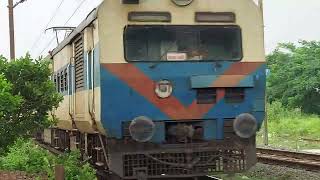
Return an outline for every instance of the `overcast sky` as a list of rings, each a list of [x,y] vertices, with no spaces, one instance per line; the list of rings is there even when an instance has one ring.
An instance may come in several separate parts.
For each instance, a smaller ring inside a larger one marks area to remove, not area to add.
[[[320,27],[319,23],[320,17],[320,0],[264,0],[265,20],[265,40],[266,52],[272,51],[279,42],[296,42],[301,39],[306,40],[320,40]],[[45,54],[56,45],[54,40],[50,42],[55,35],[50,31],[44,33],[47,24],[62,0],[28,0],[15,8],[16,53],[17,57],[24,55],[28,51],[34,56]],[[71,26],[75,26],[79,24],[93,8],[97,6],[102,0],[65,0],[59,9],[54,18],[47,27],[64,25]],[[0,53],[7,57],[9,56],[8,18],[7,13],[7,0],[0,0]],[[67,23],[67,21],[77,8],[79,6],[81,7]]]

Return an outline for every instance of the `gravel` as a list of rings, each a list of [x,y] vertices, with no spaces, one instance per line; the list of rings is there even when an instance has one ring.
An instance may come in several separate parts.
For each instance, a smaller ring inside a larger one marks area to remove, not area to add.
[[[319,172],[313,172],[297,169],[290,168],[281,166],[277,166],[264,164],[259,163],[248,172],[244,174],[246,175],[241,176],[240,175],[241,179],[264,180],[320,180],[320,169]]]

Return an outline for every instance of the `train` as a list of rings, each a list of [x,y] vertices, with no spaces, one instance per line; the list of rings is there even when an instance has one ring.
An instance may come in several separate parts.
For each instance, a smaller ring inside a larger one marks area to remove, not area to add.
[[[261,128],[265,115],[266,64],[264,48],[263,0],[109,0],[105,0],[96,8],[55,48],[50,53],[52,64],[52,79],[56,86],[57,91],[63,95],[63,101],[52,113],[58,120],[56,125],[43,130],[42,139],[44,143],[58,150],[79,150],[83,158],[91,163],[109,179],[160,179],[199,178],[207,175],[240,173],[246,171],[256,164],[256,132]]]

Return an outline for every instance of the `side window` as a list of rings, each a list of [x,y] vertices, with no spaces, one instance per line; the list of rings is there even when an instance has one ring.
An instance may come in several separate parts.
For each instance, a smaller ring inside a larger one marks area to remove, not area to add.
[[[57,73],[57,91],[60,92],[60,86],[61,78],[60,73]]]
[[[68,74],[69,74],[68,70],[70,69],[66,68],[62,70],[53,74],[52,79],[55,85],[56,89],[57,92],[64,93],[64,92],[68,91],[69,85],[68,80],[69,82]]]
[[[92,85],[93,81],[93,62],[94,64],[93,57],[93,52],[95,51],[91,50],[87,53],[88,60],[87,63],[87,76],[88,80],[87,78],[88,88],[91,89],[92,89],[93,83]]]
[[[56,88],[56,90],[58,90],[57,87],[57,74],[54,74],[53,77],[54,84]]]
[[[62,70],[59,74],[60,74],[60,92],[64,92],[64,74]]]
[[[65,91],[67,91],[69,87],[68,86],[68,71],[67,67],[64,71],[64,85]]]

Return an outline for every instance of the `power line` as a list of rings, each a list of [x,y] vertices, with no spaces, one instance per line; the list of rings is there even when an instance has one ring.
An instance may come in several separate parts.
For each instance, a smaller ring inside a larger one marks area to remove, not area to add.
[[[49,25],[53,20],[56,16],[58,12],[58,11],[61,7],[65,0],[61,0],[59,4],[53,13],[50,19],[46,25],[43,31],[45,31],[48,27]],[[41,39],[44,33],[45,32],[41,32],[34,43],[33,44],[31,48],[32,51],[38,44],[38,43]]]
[[[76,9],[74,10],[72,14],[67,20],[64,24],[65,25],[69,22],[79,9],[85,1],[88,1],[86,0],[82,0],[78,5]],[[39,56],[51,45],[55,38],[53,37],[47,45],[43,48],[41,52],[38,56]]]
[[[43,52],[53,43],[55,38],[54,37],[49,41],[50,42],[46,44],[48,45],[45,46],[45,49],[44,47],[38,56],[42,55]]]
[[[75,9],[73,13],[69,18],[64,24],[65,26],[67,24],[76,13],[82,5],[86,0],[82,0],[78,5],[76,9]]]
[[[53,20],[57,14],[58,11],[64,2],[66,0],[61,0],[59,5],[58,6],[55,10],[51,18],[47,24],[46,23],[45,29],[47,29],[49,25]]]

